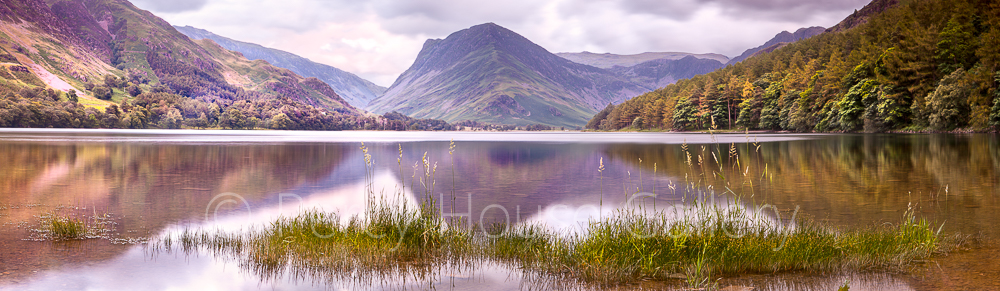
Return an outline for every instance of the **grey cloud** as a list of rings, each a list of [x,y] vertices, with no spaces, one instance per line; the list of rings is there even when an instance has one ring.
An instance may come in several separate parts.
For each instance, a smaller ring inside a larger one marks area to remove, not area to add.
[[[676,20],[688,20],[699,8],[697,4],[691,1],[685,0],[673,0],[669,1],[651,0],[623,0],[618,3],[627,12],[643,14],[650,14],[662,16]]]
[[[729,16],[737,18],[797,21],[808,19],[818,12],[842,11],[858,8],[869,2],[868,0],[672,0],[668,1],[654,0],[618,0],[619,7],[630,13],[645,14],[652,14],[682,21],[689,19],[695,12],[708,5],[717,5]]]
[[[418,34],[437,35],[446,35],[451,32],[470,26],[487,22],[500,22],[517,23],[521,22],[545,3],[540,1],[530,0],[486,1],[442,0],[406,0],[402,1],[384,0],[379,0],[372,3],[372,8],[376,14],[385,19],[384,28],[393,33],[412,35]]]
[[[777,11],[801,9],[807,9],[816,11],[853,9],[869,2],[868,0],[697,0],[702,3],[717,3],[723,5],[727,8],[746,10],[746,9],[758,11]]]
[[[207,4],[208,0],[132,0],[133,4],[144,9],[154,12],[171,13],[175,13],[199,10]]]
[[[299,1],[242,0],[237,3],[230,3],[222,1],[215,1],[201,12],[212,17],[203,18],[203,23],[208,23],[214,26],[237,26],[254,27],[263,29],[286,30],[296,33],[304,33],[315,29],[327,23],[347,23],[361,21],[370,12],[366,4],[359,1],[345,0]]]

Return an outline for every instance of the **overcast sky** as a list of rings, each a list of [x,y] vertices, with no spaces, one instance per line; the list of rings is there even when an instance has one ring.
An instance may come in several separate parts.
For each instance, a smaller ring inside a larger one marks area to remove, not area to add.
[[[588,51],[598,53],[633,54],[645,52],[666,52],[719,53],[733,58],[744,50],[762,44],[781,31],[811,26],[830,27],[870,1],[866,0],[504,0],[500,1],[468,0],[131,0],[138,7],[151,11],[174,25],[188,25],[208,30],[226,37],[288,51],[353,73],[383,86],[388,86],[411,65],[426,39],[446,37],[450,33],[481,23],[493,22],[519,33],[552,52],[575,52]]]

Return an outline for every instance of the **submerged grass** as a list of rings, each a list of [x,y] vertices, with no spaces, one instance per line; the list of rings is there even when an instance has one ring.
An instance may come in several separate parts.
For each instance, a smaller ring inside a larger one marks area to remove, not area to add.
[[[48,220],[48,225],[47,225],[50,231],[50,236],[55,240],[63,240],[80,239],[85,237],[87,233],[86,225],[83,221],[71,218],[59,218],[55,217]]]
[[[517,267],[532,274],[560,281],[569,281],[600,286],[615,285],[646,279],[671,280],[684,279],[681,283],[696,288],[711,287],[711,277],[722,275],[800,271],[832,272],[898,270],[945,249],[939,232],[928,221],[916,218],[909,209],[898,224],[884,224],[863,228],[841,229],[802,219],[783,225],[782,219],[763,214],[767,207],[745,206],[738,198],[735,203],[719,204],[704,199],[687,201],[683,208],[622,210],[590,222],[580,233],[556,233],[540,225],[494,225],[493,231],[476,232],[479,226],[459,227],[462,223],[449,224],[434,208],[434,176],[436,164],[432,165],[425,154],[412,179],[424,187],[424,204],[418,207],[374,201],[375,194],[369,186],[366,194],[371,200],[363,217],[350,217],[345,224],[336,213],[307,211],[296,216],[280,218],[263,228],[240,233],[186,231],[175,237],[166,237],[151,245],[156,249],[172,249],[177,242],[186,251],[201,248],[228,255],[264,280],[274,279],[282,275],[343,280],[363,283],[407,278],[425,278],[439,272],[441,266],[474,266],[478,263],[495,262]],[[721,175],[720,152],[710,156],[720,166],[714,177],[720,177],[729,193],[740,184]],[[671,184],[669,190],[713,188],[700,179],[683,186]],[[367,179],[371,179],[372,164],[366,148],[362,146],[365,155]],[[694,168],[693,157],[683,145],[688,165]],[[757,165],[764,170],[757,183],[765,182],[767,165]],[[704,153],[696,156],[700,168],[706,159]],[[741,184],[755,183],[751,178]],[[602,158],[599,174],[604,171]],[[734,167],[745,168],[737,162]]]
[[[793,271],[853,271],[896,270],[928,257],[940,249],[939,235],[927,221],[916,219],[909,211],[899,224],[841,230],[806,222],[789,229],[760,222],[756,215],[719,208],[695,211],[682,220],[674,220],[672,215],[625,212],[589,224],[585,232],[570,235],[555,233],[537,225],[520,225],[495,235],[448,227],[432,212],[415,209],[380,207],[373,210],[366,219],[354,218],[344,225],[336,214],[309,211],[294,217],[277,219],[264,229],[238,234],[185,232],[177,238],[185,250],[202,247],[237,258],[246,268],[266,279],[278,277],[283,273],[369,282],[402,275],[420,277],[426,276],[442,265],[459,266],[488,261],[503,263],[560,280],[569,280],[606,286],[646,279],[663,280],[686,278],[685,284],[704,287],[712,276]],[[159,242],[168,249],[172,241],[168,238]]]
[[[536,226],[524,226],[504,235],[489,239],[482,252],[491,258],[515,263],[523,268],[601,285],[612,285],[644,279],[664,280],[686,278],[685,283],[693,287],[706,287],[711,276],[753,273],[769,273],[789,271],[812,271],[823,272],[895,270],[930,256],[940,249],[939,236],[927,221],[914,218],[908,211],[902,223],[859,229],[839,230],[808,222],[789,228],[760,223],[758,215],[711,207],[706,210],[697,210],[680,221],[665,213],[645,214],[624,211],[602,221],[590,223],[587,230],[577,235],[563,236],[546,232]]]
[[[47,213],[39,216],[39,224],[37,228],[31,229],[30,239],[41,241],[61,241],[100,238],[105,237],[114,223],[107,214],[101,215],[95,215],[85,219],[75,218],[54,213]]]
[[[398,273],[419,274],[430,272],[430,267],[462,260],[471,248],[468,233],[443,227],[443,223],[431,215],[426,215],[415,209],[392,209],[380,207],[370,212],[366,219],[353,218],[344,225],[336,214],[316,211],[307,211],[295,217],[279,218],[263,229],[242,233],[234,233],[185,231],[175,238],[183,249],[188,251],[201,247],[236,258],[244,267],[265,278],[272,278],[290,270],[293,274],[326,277],[350,276],[353,280]],[[174,238],[160,240],[159,247],[171,248]]]

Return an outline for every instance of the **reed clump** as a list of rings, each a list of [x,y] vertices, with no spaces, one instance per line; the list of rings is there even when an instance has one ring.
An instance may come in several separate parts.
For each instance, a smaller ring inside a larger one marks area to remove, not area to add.
[[[576,279],[603,284],[615,284],[643,279],[667,280],[673,278],[686,278],[690,285],[704,286],[711,276],[792,271],[852,271],[895,270],[932,255],[939,247],[938,235],[927,221],[914,218],[910,211],[899,224],[857,229],[839,230],[808,222],[799,223],[793,228],[785,228],[773,223],[760,223],[758,215],[720,209],[695,212],[681,220],[672,220],[674,216],[661,214],[650,215],[626,212],[590,225],[584,233],[563,239],[548,238],[549,246],[533,246],[532,250],[544,250],[523,255],[538,257],[522,260],[526,267],[552,273],[568,274]],[[537,263],[539,258],[551,258],[554,262]]]
[[[667,213],[647,214],[623,211],[603,220],[590,223],[584,232],[570,235],[556,233],[537,225],[518,225],[495,235],[445,227],[434,212],[422,212],[411,209],[391,209],[387,207],[378,209],[367,219],[356,218],[342,224],[337,214],[309,211],[294,217],[280,218],[261,230],[236,234],[185,232],[178,237],[185,250],[203,247],[237,258],[246,267],[265,278],[271,278],[287,270],[313,275],[367,277],[404,273],[408,274],[428,272],[436,266],[449,264],[456,265],[487,261],[506,263],[528,271],[539,272],[561,280],[567,279],[606,285],[614,285],[644,279],[667,280],[685,277],[691,285],[704,285],[708,278],[723,275],[796,271],[854,271],[895,270],[932,255],[940,246],[939,235],[927,221],[914,218],[910,211],[899,224],[841,230],[801,221],[792,228],[773,223],[760,223],[758,215],[725,209],[698,210],[679,221]]]
[[[63,216],[52,213],[48,213],[40,216],[40,223],[39,227],[32,229],[32,239],[37,240],[46,240],[59,241],[85,239],[90,238],[97,237],[98,233],[96,226],[89,226],[85,220]]]
[[[62,240],[81,239],[86,237],[87,232],[85,223],[81,220],[70,218],[53,218],[48,221],[48,226],[50,230],[50,236],[55,240]]]
[[[239,261],[241,266],[264,278],[274,278],[287,271],[297,276],[308,275],[315,278],[360,280],[369,281],[376,277],[404,275],[411,276],[426,274],[432,272],[434,267],[447,264],[460,265],[471,259],[472,237],[469,232],[461,229],[449,228],[432,212],[405,206],[394,207],[383,205],[367,210],[365,217],[353,217],[343,223],[337,214],[311,210],[292,217],[280,217],[264,228],[236,233],[196,231],[187,230],[176,236],[163,238],[153,247],[159,249],[172,249],[179,241],[179,247],[187,252],[199,249],[206,249]]]
[[[176,239],[186,252],[201,248],[228,255],[265,280],[288,274],[300,278],[307,276],[367,283],[402,277],[425,278],[444,266],[474,266],[478,263],[498,262],[553,280],[608,286],[646,279],[661,280],[683,279],[682,283],[695,288],[710,286],[712,276],[795,271],[837,272],[847,271],[896,270],[928,257],[942,249],[940,226],[936,231],[929,221],[916,218],[912,209],[905,212],[900,223],[848,229],[835,228],[805,219],[786,221],[777,216],[777,209],[747,204],[738,198],[727,203],[718,203],[702,197],[664,208],[620,210],[592,221],[580,233],[558,233],[541,225],[494,225],[491,231],[476,231],[480,226],[461,227],[462,223],[449,225],[434,206],[434,176],[437,163],[431,163],[425,152],[420,164],[415,164],[411,184],[418,181],[423,188],[423,205],[395,204],[376,199],[371,181],[374,167],[366,147],[361,146],[365,156],[367,195],[371,199],[363,216],[350,218],[344,222],[338,214],[312,210],[293,217],[282,217],[262,228],[239,233],[185,231],[178,238],[162,238],[154,247],[171,249]],[[747,182],[725,178],[718,157],[710,155],[719,168],[712,171],[728,194],[735,194],[734,188],[766,182],[767,166],[761,175],[744,175]],[[703,175],[694,176],[684,185],[669,184],[669,190],[699,191],[714,188]],[[688,165],[694,167],[693,157],[683,145]],[[704,148],[696,158],[700,167],[707,155]],[[402,176],[402,147],[397,162]],[[737,162],[734,168],[746,168]],[[599,174],[604,171],[602,158]]]

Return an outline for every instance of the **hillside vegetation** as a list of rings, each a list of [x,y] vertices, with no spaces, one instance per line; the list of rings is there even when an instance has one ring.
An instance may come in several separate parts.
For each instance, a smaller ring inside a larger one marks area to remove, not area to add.
[[[785,130],[803,132],[876,132],[910,130],[983,130],[1000,125],[1000,100],[998,64],[1000,52],[1000,3],[984,0],[875,0],[827,32],[748,59],[706,75],[697,76],[631,99],[618,105],[609,105],[588,123],[587,128],[608,130],[635,129],[698,130],[711,129]]]
[[[263,60],[272,65],[290,70],[295,73],[304,77],[314,77],[330,85],[336,92],[353,106],[359,108],[366,107],[369,101],[384,93],[386,88],[376,85],[353,74],[334,67],[313,62],[303,57],[287,52],[266,47],[256,44],[238,41],[217,35],[209,31],[188,26],[174,26],[178,31],[195,40],[209,39],[226,49],[238,52],[250,60]]]
[[[0,3],[0,127],[149,128],[211,127],[249,129],[255,128],[332,130],[371,128],[389,128],[387,119],[368,115],[350,105],[327,84],[315,78],[304,78],[289,70],[273,66],[263,61],[251,61],[208,40],[193,41],[156,16],[123,0],[8,0]]]

